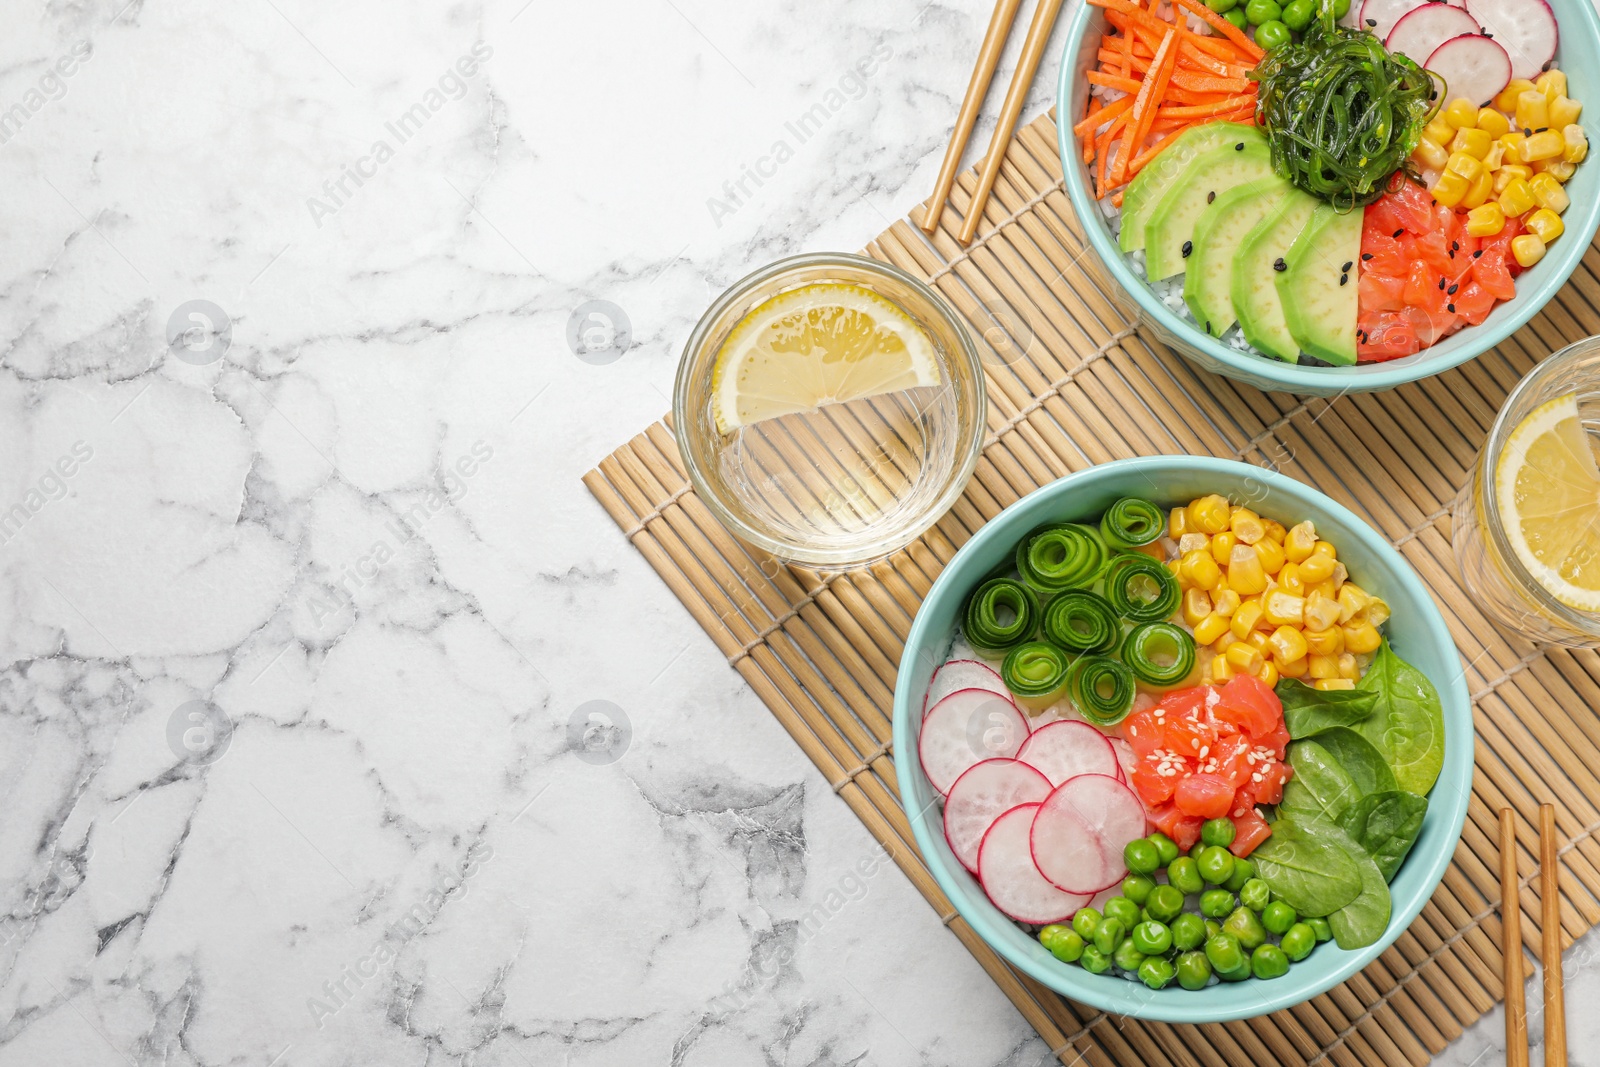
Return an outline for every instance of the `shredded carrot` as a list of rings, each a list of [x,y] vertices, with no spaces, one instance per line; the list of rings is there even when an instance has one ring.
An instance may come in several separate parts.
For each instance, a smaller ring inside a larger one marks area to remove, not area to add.
[[[1101,136],[1098,143],[1099,160],[1098,165],[1098,184],[1097,199],[1103,198],[1108,190],[1107,171],[1112,140],[1124,127],[1127,115],[1123,114],[1118,116]],[[1125,153],[1126,144],[1119,146]]]
[[[1133,105],[1134,97],[1124,97],[1108,105],[1099,97],[1093,97],[1092,100],[1099,103],[1101,107],[1096,107],[1092,103],[1089,115],[1074,128],[1073,132],[1080,137],[1086,136],[1105,123],[1126,111]]]
[[[1176,105],[1160,107],[1157,112],[1158,118],[1192,118],[1213,117],[1234,112],[1247,107],[1254,110],[1254,99],[1243,96],[1230,96],[1213,103],[1197,105]]]
[[[1088,71],[1085,76],[1090,83],[1134,94],[1138,93],[1141,87],[1141,83],[1133,79],[1105,73],[1098,71]]]
[[[1112,198],[1114,206],[1119,209],[1122,207],[1124,196],[1123,192],[1119,190]]]
[[[1253,59],[1259,61],[1265,54],[1261,48],[1239,29],[1203,4],[1193,0],[1175,0],[1173,1],[1198,16],[1229,39]]]
[[[1128,169],[1130,158],[1143,144],[1154,116],[1156,104],[1163,95],[1172,73],[1176,58],[1175,44],[1179,32],[1174,29],[1168,31],[1157,50],[1150,75],[1145,79],[1131,113],[1132,131],[1113,171],[1113,179],[1119,186],[1130,176]]]
[[[1246,92],[1253,84],[1248,79],[1220,78],[1185,72],[1176,72],[1172,78],[1172,83],[1181,88],[1202,92]]]

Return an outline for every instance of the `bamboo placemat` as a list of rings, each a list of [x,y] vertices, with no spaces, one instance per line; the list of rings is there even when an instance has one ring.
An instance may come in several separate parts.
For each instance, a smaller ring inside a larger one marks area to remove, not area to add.
[[[1022,129],[1012,143],[976,243],[962,250],[953,239],[975,179],[964,175],[932,239],[902,219],[868,245],[866,253],[926,279],[1006,355],[987,363],[990,439],[971,484],[955,507],[917,543],[869,570],[834,575],[785,566],[731,538],[690,490],[667,422],[655,423],[583,478],[594,495],[935,910],[1064,1063],[1116,1067],[1424,1064],[1501,998],[1497,810],[1514,808],[1522,842],[1535,841],[1537,804],[1554,800],[1562,838],[1562,926],[1567,945],[1600,919],[1600,688],[1600,655],[1530,645],[1496,630],[1460,585],[1449,541],[1449,508],[1506,393],[1541,357],[1600,329],[1600,251],[1592,245],[1571,281],[1532,322],[1494,351],[1454,371],[1386,393],[1305,399],[1266,393],[1198,370],[1115,310],[1065,195],[1053,121],[1046,115]],[[1281,470],[1329,493],[1393,541],[1429,586],[1453,633],[1473,696],[1476,770],[1465,831],[1445,878],[1417,921],[1374,963],[1346,984],[1301,1006],[1249,1021],[1192,1026],[1137,1022],[1071,1003],[1008,967],[956,914],[920,859],[899,800],[890,722],[897,663],[914,614],[943,565],[979,525],[1034,488],[1100,461],[1161,453],[1232,457]],[[1518,855],[1525,944],[1536,952],[1540,937],[1531,852]]]

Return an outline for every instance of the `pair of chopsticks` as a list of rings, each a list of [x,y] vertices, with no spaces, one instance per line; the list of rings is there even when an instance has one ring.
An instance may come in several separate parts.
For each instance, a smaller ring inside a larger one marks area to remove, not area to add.
[[[1558,857],[1553,805],[1543,804],[1540,808],[1540,885],[1544,1011],[1544,1046],[1546,1067],[1568,1067],[1567,1055],[1559,900]],[[1502,941],[1505,995],[1506,1067],[1528,1067],[1529,1057],[1524,985],[1519,882],[1516,870],[1516,836],[1511,808],[1502,808],[1499,815],[1502,903]]]
[[[1004,155],[1041,61],[1063,0],[1039,0],[995,129],[957,240],[964,246],[972,242],[988,198],[997,179]],[[956,173],[1022,0],[997,0],[937,181],[934,194],[925,211],[921,228],[930,235],[937,230],[943,207],[954,184]]]

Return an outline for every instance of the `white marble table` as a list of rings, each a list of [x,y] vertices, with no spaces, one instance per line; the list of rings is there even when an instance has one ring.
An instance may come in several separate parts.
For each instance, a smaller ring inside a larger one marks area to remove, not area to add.
[[[799,249],[854,249],[926,195],[987,13],[983,0],[752,5],[696,0],[399,4],[250,0],[224,5],[94,1],[11,7],[0,52],[0,164],[5,172],[0,425],[0,1064],[1040,1064],[1047,1050],[872,842],[579,483],[582,471],[665,410],[678,348],[709,297],[754,265]],[[568,735],[597,706],[618,709],[615,749],[584,761]],[[612,352],[574,312],[593,300],[623,309],[630,333]],[[1574,1063],[1597,1063],[1593,1017],[1578,1016]],[[1487,1025],[1446,1057],[1469,1064],[1497,1033]],[[1572,995],[1594,997],[1598,967],[1586,965]]]

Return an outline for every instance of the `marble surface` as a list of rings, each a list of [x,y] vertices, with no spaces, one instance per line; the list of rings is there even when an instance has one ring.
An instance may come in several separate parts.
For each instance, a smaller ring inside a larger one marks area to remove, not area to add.
[[[0,314],[0,1064],[1042,1064],[1048,1051],[894,868],[578,482],[584,470],[666,409],[677,349],[708,299],[750,268],[791,251],[856,247],[927,194],[988,10],[982,0],[739,4],[709,0],[420,4],[83,0],[12,8],[0,52],[0,164],[6,177]],[[1449,1063],[1474,1063],[1496,1039],[1487,1027],[1450,1052]],[[1593,1021],[1581,1019],[1574,1063],[1595,1063]]]

